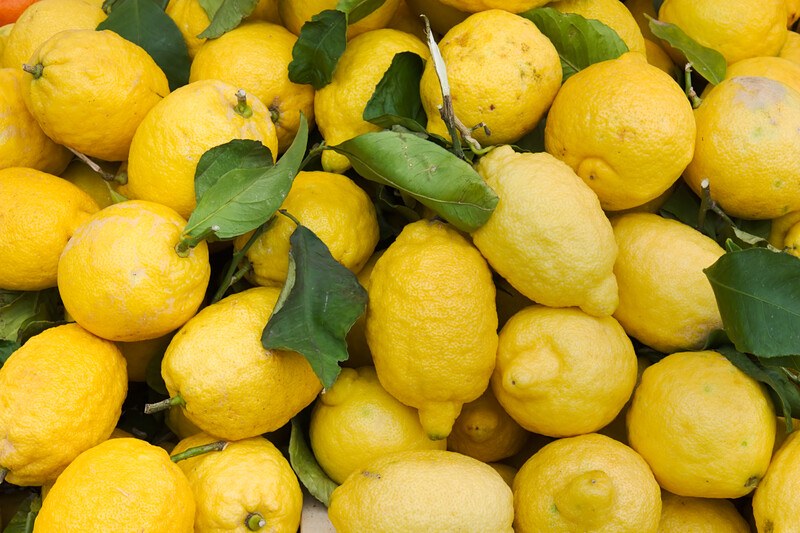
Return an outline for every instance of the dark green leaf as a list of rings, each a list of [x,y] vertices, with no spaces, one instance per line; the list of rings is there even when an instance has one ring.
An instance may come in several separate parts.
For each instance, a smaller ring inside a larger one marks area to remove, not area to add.
[[[538,28],[554,45],[560,56],[564,81],[579,71],[595,63],[616,58],[628,51],[628,48],[616,32],[612,29],[598,20],[587,19],[580,15],[571,13],[562,13],[553,8],[545,7],[530,10],[519,15],[532,21]]]
[[[0,290],[0,339],[22,343],[21,334],[29,324],[37,322],[55,322],[63,319],[63,310],[57,288],[53,288],[40,291],[18,292]]]
[[[224,0],[198,0],[198,2],[205,12],[209,20],[211,21],[219,10]]]
[[[277,210],[285,198],[298,171],[305,152],[308,135],[307,121],[302,116],[300,128],[292,144],[275,166],[270,158],[262,160],[261,166],[254,167],[256,157],[251,151],[245,162],[246,167],[240,167],[236,154],[241,154],[242,144],[236,141],[213,149],[213,161],[204,170],[218,177],[203,177],[201,181],[214,182],[204,193],[190,217],[183,235],[189,239],[199,239],[217,227],[214,233],[218,238],[227,239],[242,235],[256,228],[268,220]],[[232,152],[229,157],[228,150]]]
[[[724,57],[717,51],[703,46],[689,36],[676,25],[656,20],[650,17],[649,26],[653,34],[666,42],[672,47],[681,51],[699,74],[710,83],[719,84],[725,77],[727,63]]]
[[[398,124],[415,131],[423,131],[427,123],[427,117],[421,102],[420,91],[420,82],[424,68],[424,60],[418,55],[412,52],[400,52],[394,56],[391,64],[378,84],[363,113],[363,119],[386,129]]]
[[[775,252],[762,248],[751,248],[725,254],[710,267],[704,270],[714,291],[726,333],[739,351],[763,357],[786,356],[800,354],[800,259],[783,252]]]
[[[224,176],[233,169],[254,168],[268,168],[272,166],[273,157],[270,150],[260,142],[255,140],[235,139],[227,143],[213,148],[204,153],[197,165],[195,173],[195,195],[198,203],[204,193],[215,184]]]
[[[17,511],[3,531],[3,533],[32,533],[35,519],[38,513],[41,508],[42,500],[40,496],[32,493],[29,497],[22,501]]]
[[[166,396],[170,396],[161,372],[161,368],[164,354],[163,352],[155,355],[151,358],[145,370],[145,382],[151,389],[160,394]]]
[[[716,228],[714,222],[714,217],[711,213],[706,217],[702,228],[698,228],[699,220],[699,214],[701,206],[701,200],[682,180],[676,187],[664,204],[660,208],[659,214],[666,218],[672,218],[701,231],[705,235],[716,240]]]
[[[292,60],[288,68],[289,78],[292,82],[300,84],[311,84],[317,91],[330,83],[337,64],[346,47],[347,15],[339,10],[326,10],[313,16],[311,20],[304,24],[292,51]]]
[[[287,279],[275,308],[262,334],[262,343],[265,348],[296,351],[305,356],[318,377],[327,389],[331,386],[340,372],[339,362],[347,360],[346,335],[353,324],[364,312],[367,300],[366,292],[353,273],[334,259],[327,247],[312,231],[299,224],[290,237],[289,269]]]
[[[485,183],[470,164],[460,159],[447,150],[414,134],[391,131],[382,131],[363,134],[331,148],[348,157],[354,168],[364,178],[393,187],[410,196],[431,209],[460,230],[471,232],[482,226],[491,215],[498,201],[496,194]]]
[[[319,465],[305,439],[304,433],[297,419],[293,418],[291,422],[291,430],[289,446],[289,457],[290,463],[299,480],[309,492],[313,496],[327,507],[329,504],[331,495],[338,485],[328,477]]]
[[[653,3],[654,11],[657,15],[659,12],[661,7],[664,2],[664,0],[653,0]]]
[[[546,117],[543,117],[533,130],[518,140],[513,146],[516,152],[531,152],[536,153],[545,151],[544,136],[544,132],[546,124]]]
[[[731,343],[730,339],[725,331],[721,329],[718,329],[711,332],[706,340],[703,350],[712,350],[720,346],[730,345]]]
[[[170,90],[174,90],[188,83],[190,66],[191,62],[186,44],[180,31],[174,22],[154,0],[123,0],[116,4],[108,18],[98,25],[97,30],[111,30],[128,40],[142,47],[152,58],[165,74],[169,82]]]
[[[0,339],[0,369],[8,359],[15,351],[21,347],[21,343],[15,341]]]
[[[417,203],[415,199],[403,195],[394,188],[382,185],[379,185],[379,190],[377,200],[390,210],[401,215],[408,222],[413,222],[418,220],[422,217],[414,209]]]
[[[336,9],[348,14],[348,24],[353,24],[364,18],[382,6],[385,2],[385,0],[339,0]]]
[[[259,0],[222,0],[221,4],[218,8],[213,17],[209,26],[198,35],[198,38],[214,39],[239,26],[243,19],[250,15],[255,9]]]

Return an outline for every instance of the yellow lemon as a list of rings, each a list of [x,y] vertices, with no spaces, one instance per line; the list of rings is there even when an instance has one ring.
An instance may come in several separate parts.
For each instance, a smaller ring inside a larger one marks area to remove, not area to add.
[[[789,60],[797,64],[800,64],[800,33],[789,31],[786,41],[779,54],[779,57]]]
[[[657,41],[657,39],[652,33],[649,27],[649,20],[647,16],[657,20],[658,16],[652,0],[626,0],[624,3],[625,7],[631,12],[643,36],[646,40]]]
[[[330,84],[317,91],[315,95],[314,106],[318,128],[328,145],[336,145],[358,135],[374,131],[381,131],[380,127],[363,120],[363,113],[378,84],[397,53],[411,51],[424,59],[428,58],[428,50],[418,38],[400,31],[389,29],[381,29],[368,32],[350,41],[339,61]],[[322,164],[325,171],[342,173],[350,167],[349,159],[330,150],[322,153]]]
[[[443,4],[450,6],[462,11],[474,13],[491,9],[503,9],[513,13],[520,13],[547,4],[549,0],[438,0]]]
[[[500,332],[497,363],[492,379],[492,387],[500,403],[513,418],[529,431],[556,437],[576,435],[595,431],[605,426],[615,418],[630,397],[636,382],[637,362],[633,346],[620,325],[611,317],[593,317],[575,308],[553,309],[537,305],[524,309],[512,317]]]
[[[617,308],[617,285],[612,271],[616,255],[616,248],[610,224],[602,211],[596,195],[575,174],[569,167],[548,154],[519,154],[506,145],[493,150],[478,162],[476,169],[498,196],[500,201],[487,223],[473,233],[473,241],[492,267],[522,294],[538,303],[554,307],[578,306],[588,313],[600,316],[609,315]]]
[[[9,37],[11,31],[15,23],[10,23],[0,26],[0,67],[3,67],[2,59],[4,54],[4,50]]]
[[[514,530],[519,533],[590,531],[600,533],[656,533],[661,509],[660,490],[647,464],[637,453],[627,446],[603,435],[587,434],[557,440],[543,447],[520,468],[515,478],[513,488],[515,513]]]
[[[182,397],[184,411],[190,421],[209,434],[228,440],[248,438],[278,429],[314,400],[323,387],[305,357],[295,352],[265,350],[261,342],[261,335],[280,293],[279,289],[259,287],[235,294],[203,309],[180,329],[171,342],[162,361],[162,375],[171,397]]]
[[[653,41],[645,39],[645,50],[648,63],[660,69],[672,77],[675,77],[676,73],[676,69],[675,65],[670,57],[664,49]]]
[[[277,0],[278,12],[283,25],[294,34],[298,35],[304,23],[310,20],[313,16],[322,11],[336,9],[338,2],[334,0]],[[347,38],[351,39],[363,33],[373,30],[385,28],[393,18],[401,0],[386,0],[370,14],[347,27]]]
[[[169,86],[165,75],[146,51],[110,30],[71,30],[62,32],[47,40],[31,57],[25,69],[30,72],[28,104],[30,110],[46,134],[57,142],[91,156],[110,161],[121,161],[127,159],[131,141],[139,124],[150,109],[169,93]]]
[[[638,206],[659,196],[677,180],[691,160],[695,143],[695,125],[691,107],[681,87],[668,75],[656,67],[648,64],[642,54],[627,53],[616,59],[596,63],[572,76],[564,85],[554,100],[545,128],[545,145],[548,152],[567,163],[597,194],[604,209],[615,211]]]
[[[425,15],[429,20],[432,30],[436,33],[442,35],[446,34],[452,27],[461,22],[469,16],[469,13],[464,12],[444,3],[440,0],[406,0],[406,2],[416,15]]]
[[[534,129],[552,102],[561,85],[562,73],[558,52],[552,44],[531,21],[500,9],[495,9],[474,14],[450,30],[438,44],[445,64],[452,97],[454,114],[468,128],[483,122],[489,129],[490,135],[480,127],[471,134],[479,143],[494,145],[513,142]],[[426,64],[420,86],[420,94],[428,119],[428,128],[432,133],[450,137],[439,110],[443,100],[439,79],[432,60]],[[484,72],[488,64],[492,65],[491,76]]]
[[[356,321],[347,333],[347,348],[349,357],[342,365],[354,368],[365,366],[373,366],[373,361],[366,338],[366,321],[365,314],[362,314]],[[382,255],[385,250],[381,250],[374,253],[357,275],[357,279],[363,288],[368,290],[370,277],[375,264]]]
[[[259,436],[229,443],[222,451],[215,451],[181,461],[177,463],[187,477],[197,504],[194,523],[195,531],[264,531],[293,533],[297,531],[300,524],[303,497],[298,480],[288,462],[277,448],[268,439]],[[204,434],[199,434],[181,441],[172,451],[173,457],[193,447],[209,444],[220,439]]]
[[[786,0],[787,18],[787,27],[791,27],[800,17],[800,1],[796,0]]]
[[[800,487],[800,440],[798,431],[794,431],[785,441],[772,460],[766,474],[757,487],[752,502],[756,525],[760,533],[791,531],[797,527],[797,517],[800,510],[796,496]]]
[[[39,485],[53,480],[82,452],[107,439],[116,426],[127,391],[125,361],[113,343],[96,337],[76,324],[67,324],[48,329],[30,339],[10,357],[0,369],[0,444],[0,469],[8,470],[7,481],[19,485]]]
[[[74,159],[60,175],[60,177],[72,183],[90,196],[101,209],[109,206],[114,203],[109,182],[104,179],[96,172],[83,162],[78,159]]]
[[[688,531],[699,533],[716,533],[720,532],[733,533],[750,533],[750,527],[731,502],[724,499],[716,499],[685,497],[678,496],[663,490],[662,495],[662,510],[658,533],[684,533]]]
[[[380,456],[399,451],[434,449],[444,450],[447,443],[443,440],[430,440],[421,426],[416,409],[404,405],[388,393],[381,385],[373,367],[362,367],[357,369],[347,368],[343,369],[333,386],[322,393],[312,412],[309,434],[314,456],[331,479],[340,484],[352,473]]]
[[[282,23],[278,9],[278,0],[259,0],[251,14],[246,20],[259,20],[278,24],[282,24]]]
[[[501,463],[487,463],[499,474],[510,488],[513,487],[513,481],[517,473],[517,469],[512,466]]]
[[[761,77],[738,77],[723,81],[709,92],[695,111],[697,130],[697,141],[693,158],[684,175],[685,180],[698,195],[703,181],[708,180],[712,197],[729,216],[753,219],[775,218],[800,208],[800,161],[793,157],[797,147],[797,132],[800,127],[800,93],[780,82]],[[733,149],[741,146],[752,147],[747,150]]]
[[[165,10],[167,15],[173,20],[181,33],[186,44],[190,59],[193,59],[206,40],[205,38],[200,38],[197,36],[208,27],[211,22],[205,10],[198,0],[169,0]]]
[[[366,322],[367,339],[381,384],[388,392],[407,405],[418,408],[421,424],[430,438],[439,439],[447,437],[464,403],[477,399],[486,390],[494,366],[497,346],[495,292],[490,269],[476,248],[458,232],[443,222],[422,219],[406,226],[377,262],[370,276]]]
[[[615,31],[631,52],[646,53],[644,38],[635,18],[620,0],[559,0],[553,2],[551,7],[563,13],[572,13],[580,15],[588,19],[598,20]]]
[[[439,450],[396,452],[376,459],[354,473],[332,493],[328,515],[338,533],[353,533],[366,531],[385,532],[427,533],[433,531],[457,531],[465,533],[511,533],[513,517],[512,494],[504,480],[491,466],[461,454]]]
[[[159,337],[179,327],[194,315],[203,300],[210,276],[207,245],[203,241],[185,257],[178,256],[174,249],[187,222],[170,208],[148,201],[127,201],[110,206],[98,212],[76,230],[64,249],[58,264],[58,287],[66,309],[77,322],[90,331],[109,340],[131,342]]]
[[[172,463],[163,449],[138,439],[120,438],[105,441],[78,456],[61,475],[50,490],[35,521],[34,533],[57,533],[101,531],[146,531],[150,533],[191,533],[195,511],[195,502],[188,482],[178,466]]]
[[[314,124],[314,88],[310,85],[302,85],[291,82],[288,77],[288,66],[292,59],[292,50],[297,38],[283,27],[265,22],[253,22],[242,25],[203,45],[191,65],[190,82],[205,79],[218,79],[240,88],[254,95],[266,105],[276,129],[280,152],[285,151],[294,139],[300,124],[300,112],[304,114],[311,128]]]
[[[363,267],[374,250],[379,238],[379,228],[374,206],[368,195],[350,179],[342,175],[324,172],[300,172],[295,178],[291,188],[281,207],[310,229],[326,244],[333,258],[355,273]],[[288,272],[289,240],[297,225],[287,217],[278,214],[276,220],[252,245],[246,255],[252,266],[249,278],[259,285],[281,287],[284,283]],[[241,250],[252,234],[247,234],[236,239],[234,247]]]
[[[88,195],[67,181],[52,175],[28,168],[10,168],[0,170],[0,227],[0,289],[32,291],[56,286],[59,257],[76,229],[98,211],[98,207]]]
[[[725,79],[730,79],[736,77],[765,77],[782,83],[800,93],[800,65],[782,57],[751,57],[729,65],[726,70]],[[714,86],[708,85],[709,90]],[[708,93],[704,90],[704,95]]]
[[[393,18],[386,27],[405,32],[414,35],[423,40],[425,40],[424,24],[422,20],[411,8],[406,0],[401,0],[397,10]]]
[[[23,88],[26,82],[26,75],[19,69],[2,68],[0,72],[0,169],[12,167],[26,167],[57,175],[63,171],[73,155],[62,146],[57,144],[45,134],[28,109],[23,98]]]
[[[789,233],[800,221],[800,211],[793,211],[773,220],[770,227],[770,233],[767,239],[771,245],[777,248],[786,250],[790,253],[793,253],[794,244],[800,244],[798,241],[790,242],[787,237]]]
[[[180,439],[184,439],[203,432],[201,429],[188,419],[183,409],[169,409],[165,417],[165,422],[169,429]]]
[[[716,351],[681,352],[670,355],[646,369],[634,394],[627,420],[630,445],[647,460],[662,488],[678,495],[711,498],[736,498],[750,493],[763,477],[771,458],[776,429],[774,407],[763,386],[742,372]]]
[[[147,377],[147,368],[153,358],[162,356],[166,349],[172,337],[171,333],[160,337],[146,340],[131,342],[118,342],[117,345],[126,361],[127,365],[128,380],[132,382],[145,382]]]
[[[619,250],[614,270],[619,287],[619,306],[614,315],[628,334],[655,349],[665,353],[702,347],[710,332],[723,327],[712,288],[703,271],[724,254],[724,250],[714,241],[687,225],[649,213],[631,213],[611,219]]]

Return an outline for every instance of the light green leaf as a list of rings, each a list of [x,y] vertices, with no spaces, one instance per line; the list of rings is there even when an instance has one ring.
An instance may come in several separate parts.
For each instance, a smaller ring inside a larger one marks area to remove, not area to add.
[[[420,56],[412,52],[400,52],[394,56],[391,64],[376,87],[363,113],[363,119],[386,129],[390,128],[395,125],[400,125],[410,130],[423,132],[427,122],[427,117],[421,102],[420,91],[420,82],[424,68],[424,61]]]
[[[235,139],[227,143],[213,148],[204,153],[196,167],[195,174],[195,195],[198,203],[206,191],[214,185],[233,169],[254,168],[268,169],[273,166],[273,157],[270,150],[259,141],[243,139]]]
[[[292,51],[292,60],[288,68],[288,76],[292,82],[300,84],[311,84],[317,91],[330,83],[337,64],[346,47],[347,15],[341,11],[335,10],[326,10],[313,16],[311,20],[304,24]]]
[[[328,477],[319,465],[305,439],[304,433],[299,422],[296,417],[291,420],[291,429],[289,447],[289,457],[290,463],[299,480],[312,496],[328,507],[331,495],[338,485]]]
[[[63,319],[63,310],[57,287],[40,291],[18,292],[0,290],[0,339],[21,343],[28,338],[21,335],[29,324],[40,322],[55,324]]]
[[[664,22],[648,17],[650,30],[655,36],[665,41],[672,47],[681,51],[699,74],[708,81],[714,84],[718,84],[725,78],[727,63],[724,57],[717,51],[702,45],[687,35],[684,31],[674,24]]]
[[[220,8],[224,0],[198,0],[198,2],[205,12],[209,20],[213,20],[214,17]]]
[[[32,494],[23,500],[14,516],[12,517],[3,531],[3,533],[32,533],[35,519],[42,505],[42,500],[40,496],[36,494]]]
[[[255,10],[259,0],[222,0],[221,4],[218,8],[211,20],[210,25],[196,37],[200,38],[214,39],[235,28],[247,17]]]
[[[385,2],[385,0],[339,0],[337,4],[336,9],[345,13],[348,15],[348,24],[353,24],[364,18],[382,6]]]

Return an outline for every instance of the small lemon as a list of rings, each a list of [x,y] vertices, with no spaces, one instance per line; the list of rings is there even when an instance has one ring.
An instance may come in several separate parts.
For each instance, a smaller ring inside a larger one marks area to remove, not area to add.
[[[101,209],[109,206],[114,203],[109,182],[104,179],[96,172],[83,162],[78,159],[74,159],[60,175],[60,177],[72,183],[89,195]]]
[[[199,50],[207,39],[198,37],[209,25],[211,21],[208,17],[207,13],[198,0],[169,0],[165,10],[167,15],[173,20],[181,33],[186,44],[190,59],[194,59]]]
[[[772,460],[766,474],[757,487],[752,502],[756,525],[760,533],[791,531],[797,527],[797,517],[800,509],[796,495],[800,489],[800,440],[798,431],[794,431],[785,441]]]
[[[546,4],[551,0],[438,0],[444,4],[465,12],[475,13],[491,9],[503,9],[513,13],[520,13]]]
[[[787,238],[789,233],[800,221],[800,210],[790,212],[773,220],[770,227],[770,233],[768,237],[769,243],[773,246],[780,249],[785,249],[790,253],[794,254],[792,244],[800,244],[800,241],[790,242]]]
[[[632,14],[643,36],[647,40],[656,41],[658,40],[652,33],[649,27],[649,20],[647,16],[657,19],[658,15],[656,11],[652,0],[625,0],[624,5]]]
[[[422,40],[426,40],[423,21],[411,8],[406,0],[401,0],[397,10],[394,16],[387,26],[389,28],[405,32],[416,36]]]
[[[500,463],[487,463],[499,474],[510,488],[513,487],[513,481],[517,473],[517,469],[512,466],[506,464]]]
[[[660,69],[672,77],[675,77],[676,73],[676,68],[671,58],[663,48],[655,42],[647,39],[645,39],[645,45],[646,55],[648,63]]]
[[[0,26],[0,67],[3,67],[2,59],[3,57],[5,47],[9,37],[11,31],[15,23],[10,23]]]
[[[127,367],[128,380],[132,382],[145,382],[147,377],[147,368],[153,358],[162,356],[166,349],[172,337],[171,333],[163,336],[152,339],[132,342],[118,342],[117,345],[126,361]]]
[[[283,25],[295,35],[299,35],[302,26],[315,15],[325,10],[336,9],[338,4],[337,0],[277,0],[278,12]],[[371,13],[355,23],[348,25],[346,38],[351,39],[368,31],[385,28],[393,18],[401,0],[386,0]]]
[[[466,19],[470,14],[444,3],[440,0],[407,0],[405,1],[417,16],[424,14],[429,20],[430,26],[435,33],[442,35],[446,34],[452,27]]]
[[[797,32],[789,31],[786,41],[779,54],[779,57],[792,61],[793,63],[800,64],[800,36]]]
[[[750,527],[731,502],[724,499],[716,499],[698,498],[678,496],[662,490],[662,510],[658,533],[684,533],[688,531],[699,533],[750,533]]]
[[[644,37],[635,18],[620,0],[559,0],[553,2],[551,7],[563,13],[572,13],[580,15],[587,19],[598,20],[615,31],[626,45],[629,51],[637,52],[642,54],[646,53]]]

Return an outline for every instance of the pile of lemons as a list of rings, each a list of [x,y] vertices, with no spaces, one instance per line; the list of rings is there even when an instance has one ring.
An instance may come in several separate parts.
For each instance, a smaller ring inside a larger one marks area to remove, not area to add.
[[[732,217],[774,221],[771,243],[794,254],[800,240],[800,35],[790,30],[800,13],[797,0],[665,0],[657,14],[650,0],[389,0],[347,29],[348,43],[329,84],[319,89],[288,80],[297,35],[314,14],[337,6],[334,0],[261,0],[244,23],[214,40],[197,37],[211,23],[201,0],[170,0],[165,9],[183,35],[192,61],[188,84],[171,91],[166,75],[143,49],[111,31],[95,29],[106,17],[101,0],[38,0],[0,35],[0,295],[57,289],[65,310],[63,321],[30,338],[0,367],[0,472],[6,484],[43,488],[34,532],[298,531],[304,495],[276,432],[309,407],[308,437],[317,463],[336,485],[329,502],[328,517],[339,532],[621,532],[724,531],[774,533],[800,530],[800,437],[785,434],[767,390],[715,351],[704,350],[706,338],[723,324],[704,270],[726,253],[715,241],[686,224],[656,214],[681,179],[700,196],[709,185],[714,202]],[[368,294],[367,310],[347,334],[349,358],[333,386],[326,389],[301,353],[263,348],[261,335],[287,281],[293,220],[281,216],[260,234],[195,246],[182,257],[174,249],[196,204],[195,169],[205,151],[234,139],[259,140],[278,159],[299,132],[301,111],[329,146],[381,128],[363,119],[364,109],[396,54],[410,51],[426,60],[419,91],[431,133],[452,139],[441,114],[442,89],[418,14],[428,15],[447,71],[453,109],[466,140],[481,148],[472,166],[500,200],[485,225],[469,234],[426,212],[386,240],[373,191],[340,152],[323,151],[320,170],[299,172],[282,207],[325,242],[333,258],[356,275]],[[543,5],[603,22],[620,36],[630,52],[589,66],[566,79],[557,48],[521,12]],[[170,397],[166,418],[179,443],[168,451],[117,429],[130,383],[144,381],[149,361],[162,355],[161,375]],[[728,64],[726,79],[705,89],[694,109],[683,85],[683,56],[650,33],[648,17],[675,24],[698,43],[721,52]],[[209,304],[213,256],[242,252],[251,267],[233,294]],[[511,146],[543,124],[544,152],[525,152]],[[653,365],[635,346],[666,354]],[[124,183],[103,180],[125,172]]]

